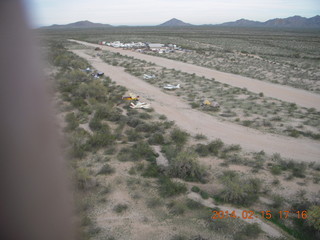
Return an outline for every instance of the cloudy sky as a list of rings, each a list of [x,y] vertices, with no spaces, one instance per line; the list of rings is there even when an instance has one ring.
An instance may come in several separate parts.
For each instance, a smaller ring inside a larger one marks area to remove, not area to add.
[[[154,25],[159,24],[174,17],[193,24],[213,24],[236,20],[242,18],[260,21],[265,21],[272,18],[283,18],[295,15],[299,15],[305,17],[312,17],[316,15],[320,15],[320,0],[111,0],[23,0],[27,9],[31,23],[35,26],[42,26],[54,24],[64,24],[84,20],[88,20],[93,22],[106,23],[114,25]]]

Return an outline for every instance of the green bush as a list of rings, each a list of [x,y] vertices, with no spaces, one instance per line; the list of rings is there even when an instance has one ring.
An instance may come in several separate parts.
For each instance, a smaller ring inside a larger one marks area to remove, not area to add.
[[[210,152],[209,149],[208,145],[202,144],[197,144],[195,148],[195,151],[198,155],[199,153],[199,156],[203,157],[208,156]]]
[[[156,159],[156,155],[153,150],[148,143],[144,142],[138,142],[131,147],[131,151],[130,151],[132,159],[139,160],[145,159],[149,161],[155,161]]]
[[[215,140],[209,143],[208,145],[208,149],[210,153],[216,156],[218,155],[220,150],[223,148],[224,144],[220,139],[216,139],[218,140]]]
[[[191,189],[191,191],[198,193],[199,193],[201,189],[197,186],[193,186]]]
[[[142,138],[142,137],[139,133],[134,130],[136,129],[130,129],[126,131],[126,133],[128,137],[128,141],[133,142],[134,142]]]
[[[72,112],[66,115],[65,120],[67,123],[67,124],[66,130],[68,131],[72,131],[79,127],[79,122],[75,116],[76,115]]]
[[[204,208],[205,207],[201,204],[191,199],[187,199],[186,205],[189,209],[194,210],[196,210]]]
[[[319,234],[320,230],[320,206],[318,205],[312,205],[308,210],[308,214],[307,223],[310,227],[314,228],[315,232],[317,231]]]
[[[142,176],[145,177],[150,177],[154,178],[159,176],[159,169],[157,165],[155,164],[149,164],[147,168],[143,171]]]
[[[177,215],[181,215],[185,212],[186,208],[186,206],[181,202],[175,201],[171,201],[173,202],[170,202],[167,206],[169,210],[170,214]]]
[[[201,197],[204,199],[209,199],[209,194],[206,192],[201,190],[200,193]]]
[[[280,175],[282,172],[282,170],[280,166],[278,165],[273,165],[271,168],[271,173],[274,175]]]
[[[224,186],[224,188],[221,192],[219,197],[225,202],[227,202],[241,205],[248,206],[255,202],[259,197],[259,192],[261,191],[262,183],[260,179],[251,178],[249,179],[242,179],[236,172],[230,171],[225,171],[223,175],[219,178]]]
[[[200,106],[200,104],[195,102],[191,102],[190,104],[192,108],[199,108]]]
[[[177,182],[173,182],[171,179],[166,176],[161,176],[159,179],[159,191],[161,196],[164,197],[169,197],[181,194],[186,192],[187,190],[185,184]]]
[[[175,130],[174,128],[170,134],[171,139],[175,144],[176,146],[181,147],[185,145],[188,139],[189,134],[184,131],[181,130],[177,128],[175,128]]]
[[[154,133],[154,134],[150,136],[148,140],[149,144],[156,145],[163,145],[165,141],[163,135],[164,134],[158,133]]]
[[[98,175],[106,175],[111,174],[115,172],[115,169],[110,166],[109,164],[106,164],[102,166],[98,173]]]
[[[169,161],[170,161],[177,156],[178,152],[179,152],[177,148],[172,145],[166,145],[162,147],[161,151]]]
[[[143,122],[139,119],[134,117],[131,118],[130,117],[127,123],[128,127],[129,126],[134,128],[139,124]]]
[[[115,140],[115,136],[112,135],[108,132],[95,132],[91,137],[89,141],[90,146],[93,148],[98,148],[105,147],[109,146],[113,144]]]
[[[195,137],[195,139],[200,140],[206,140],[207,138],[205,135],[201,134],[196,134]]]
[[[159,118],[161,120],[166,120],[168,118],[164,115],[160,115]]]
[[[149,208],[153,208],[159,206],[161,206],[163,202],[161,198],[155,197],[148,199],[146,203]]]
[[[169,240],[188,240],[188,238],[186,236],[182,235],[175,235]]]
[[[104,124],[102,124],[100,120],[95,116],[90,120],[89,125],[90,129],[93,131],[108,131],[109,129],[108,125]]]
[[[238,144],[234,145],[236,144],[232,144],[232,145],[227,146],[222,150],[225,152],[240,151],[241,150],[241,146]]]
[[[208,223],[207,225],[209,230],[212,231],[222,233],[226,233],[231,231],[233,225],[231,221],[234,219],[226,218],[222,218],[224,219],[214,219],[216,220],[209,219]]]
[[[282,196],[278,195],[274,195],[272,198],[272,199],[273,200],[272,207],[276,209],[280,209],[283,205],[284,201],[284,198]]]
[[[105,156],[106,155],[111,155],[115,153],[116,152],[116,148],[113,146],[109,147],[104,151]]]
[[[249,120],[244,120],[243,122],[242,120],[242,125],[247,126],[248,127],[252,125],[253,121]]]
[[[118,160],[123,162],[130,161],[135,161],[137,160],[132,158],[128,148],[123,148],[118,154],[117,156]]]
[[[71,151],[71,156],[77,158],[82,158],[86,155],[86,151],[90,149],[90,145],[88,143],[90,139],[90,135],[84,130],[83,129],[79,129],[75,131],[69,137],[69,138],[70,145],[72,146]]]
[[[117,213],[121,213],[127,210],[128,209],[128,205],[126,204],[117,204],[114,208],[113,210]]]
[[[145,142],[139,142],[128,148],[122,148],[118,155],[118,159],[121,161],[137,161],[145,159],[152,162],[155,162],[157,154],[153,152],[153,151],[149,144]]]
[[[259,235],[263,232],[262,231],[258,223],[252,223],[254,224],[249,224],[247,225],[241,230],[235,234],[234,239],[237,240],[255,239],[258,239]]]
[[[169,174],[170,176],[179,178],[183,179],[187,181],[196,181],[205,182],[207,174],[204,168],[205,167],[200,166],[199,162],[198,161],[197,156],[194,152],[186,151],[185,152],[181,152],[174,158],[170,161],[169,170]]]
[[[77,168],[76,171],[76,178],[78,189],[82,190],[86,190],[92,186],[92,178],[89,173],[89,171],[85,168]]]
[[[140,112],[139,117],[142,119],[150,119],[153,117],[151,115],[145,112],[141,113]]]

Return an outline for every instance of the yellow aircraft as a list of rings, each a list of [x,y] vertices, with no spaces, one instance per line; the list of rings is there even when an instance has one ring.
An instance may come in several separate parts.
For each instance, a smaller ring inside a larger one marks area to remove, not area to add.
[[[129,96],[123,96],[122,98],[123,100],[134,101],[138,101],[139,100],[139,96],[135,95],[136,94],[129,93]]]
[[[206,107],[219,108],[220,107],[219,103],[214,101],[215,102],[210,102],[210,101],[206,99],[207,100],[204,100],[202,104],[201,105],[201,106],[205,107],[208,106]]]

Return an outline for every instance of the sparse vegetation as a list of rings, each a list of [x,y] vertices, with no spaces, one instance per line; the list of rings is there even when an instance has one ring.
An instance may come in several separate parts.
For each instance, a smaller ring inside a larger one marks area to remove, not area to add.
[[[223,201],[241,205],[249,206],[257,200],[262,187],[261,180],[252,178],[248,179],[242,179],[236,172],[230,171],[225,171],[220,179],[225,188],[221,191],[220,196],[223,200]]]
[[[183,184],[179,182],[175,182],[173,181],[169,178],[165,176],[161,176],[159,179],[159,191],[161,196],[164,197],[169,197],[181,194],[186,192],[187,190],[186,186]]]
[[[175,177],[176,177],[189,181],[196,181],[205,182],[206,180],[206,173],[204,167],[200,166],[196,154],[192,152],[188,151],[184,151],[177,154],[177,156],[170,161],[170,165],[169,172],[170,176]]]
[[[114,208],[113,210],[117,213],[121,213],[127,210],[128,208],[127,204],[117,204]]]
[[[225,203],[255,208],[254,204],[261,195],[272,200],[271,204],[258,201],[261,205],[276,211],[290,204],[291,208],[310,211],[308,221],[272,221],[294,237],[304,236],[308,239],[316,239],[320,234],[317,220],[318,202],[310,202],[308,194],[299,194],[300,203],[292,203],[285,197],[278,194],[288,180],[295,179],[288,184],[296,185],[300,183],[299,188],[307,189],[310,185],[319,183],[319,165],[300,163],[282,158],[278,153],[271,157],[263,152],[253,153],[245,153],[239,145],[226,145],[220,140],[208,141],[204,134],[197,134],[193,139],[189,138],[189,134],[178,128],[163,115],[158,115],[152,111],[142,111],[131,109],[121,101],[121,96],[125,94],[126,89],[117,85],[109,78],[94,79],[82,70],[91,65],[84,60],[69,52],[59,43],[52,46],[50,61],[59,70],[54,76],[59,99],[66,123],[65,131],[69,144],[66,150],[69,154],[70,164],[74,169],[75,183],[77,187],[77,200],[82,201],[78,208],[82,230],[88,239],[113,239],[112,234],[119,236],[115,229],[107,234],[105,228],[97,227],[94,213],[99,215],[101,210],[122,217],[127,217],[127,213],[142,211],[141,215],[147,216],[141,220],[146,224],[157,224],[157,221],[170,219],[171,226],[194,230],[183,235],[178,234],[172,238],[181,239],[210,239],[222,236],[227,239],[256,239],[260,237],[261,230],[258,225],[249,225],[238,219],[225,220],[203,223],[203,217],[211,211],[199,203],[186,197],[187,189],[197,193],[204,199],[214,200],[221,205]],[[266,131],[298,138],[306,137],[319,140],[319,112],[265,97],[263,93],[253,94],[244,89],[239,89],[202,77],[173,70],[161,68],[152,64],[106,52],[100,52],[112,64],[125,67],[126,71],[141,78],[147,66],[151,73],[161,76],[160,80],[149,83],[161,86],[165,81],[184,79],[183,88],[175,93],[186,100],[195,108],[202,110],[200,105],[203,97],[212,96],[221,106],[219,111],[206,110],[206,112],[218,118]],[[160,149],[170,166],[157,166],[158,156],[155,150]],[[127,193],[125,203],[121,203],[113,196],[120,196],[123,192]],[[224,172],[219,178],[219,172],[235,166],[241,170]],[[194,47],[197,52],[203,43],[198,42]],[[220,188],[208,190],[212,183]],[[95,38],[84,33],[83,38]],[[64,42],[64,44],[74,49],[74,45]],[[264,175],[268,177],[266,183],[262,180]],[[202,236],[193,234],[200,231]],[[228,56],[235,53],[224,52]],[[208,53],[212,53],[213,49],[208,49]],[[165,234],[171,238],[172,233]],[[210,185],[202,185],[208,181]],[[312,91],[319,92],[315,87]]]

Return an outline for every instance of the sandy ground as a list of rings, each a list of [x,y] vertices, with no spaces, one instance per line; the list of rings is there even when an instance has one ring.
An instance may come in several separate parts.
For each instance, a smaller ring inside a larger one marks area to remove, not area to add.
[[[219,138],[227,144],[240,144],[246,151],[259,151],[264,150],[267,154],[279,153],[284,157],[295,159],[299,161],[313,162],[311,161],[319,162],[320,150],[320,143],[309,139],[298,139],[270,134],[262,133],[253,129],[227,122],[223,122],[207,114],[191,108],[187,103],[175,96],[166,94],[156,87],[146,82],[127,73],[120,67],[115,67],[107,64],[99,58],[89,56],[82,50],[73,50],[73,52],[88,60],[93,67],[111,77],[118,84],[126,87],[138,95],[142,97],[142,101],[149,102],[156,112],[166,115],[169,120],[175,121],[178,126],[194,135],[201,133],[207,136],[209,140]]]
[[[217,81],[231,85],[236,87],[245,88],[252,92],[257,93],[263,92],[265,96],[276,98],[284,101],[296,103],[296,104],[304,107],[313,108],[320,110],[320,95],[309,92],[304,90],[292,88],[292,87],[265,82],[258,80],[229,73],[226,73],[207,68],[185,63],[164,58],[147,55],[132,51],[89,43],[81,41],[74,40],[70,40],[87,46],[96,47],[98,46],[104,50],[107,50],[113,52],[117,52],[123,55],[131,56],[135,58],[143,60],[154,63],[158,65],[166,68],[179,70],[188,73],[192,74],[194,73],[199,76],[204,76],[209,79],[213,78]]]

